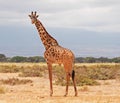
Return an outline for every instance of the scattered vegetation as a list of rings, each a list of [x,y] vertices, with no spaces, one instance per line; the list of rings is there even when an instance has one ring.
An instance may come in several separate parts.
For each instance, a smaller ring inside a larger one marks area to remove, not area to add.
[[[89,78],[86,73],[85,71],[84,73],[82,72],[81,74],[79,70],[76,70],[76,81],[78,86],[89,85],[99,85],[99,83],[94,79]],[[63,67],[61,68],[58,66],[54,66],[53,69],[54,76],[56,77],[55,83],[56,85],[60,85],[65,86],[66,84],[66,75]],[[70,81],[70,85],[73,85],[72,78]]]
[[[76,68],[76,72],[82,75],[91,79],[99,80],[103,80],[114,79],[119,78],[120,70],[120,64],[118,64],[112,63],[114,64],[110,63],[112,64],[106,63],[101,63],[103,64],[100,63],[96,63],[98,64],[94,64],[82,65],[78,65],[74,68]]]
[[[47,70],[47,67],[44,62],[44,65],[42,62],[41,64],[35,63],[0,63],[0,73],[19,73],[19,76],[22,77],[42,77],[43,76],[45,71]]]
[[[6,65],[7,64],[3,65],[5,64],[0,64],[0,73],[16,73],[20,71],[20,67],[17,66],[13,64],[14,65],[8,65],[10,64]]]
[[[33,65],[34,66],[30,67],[29,66],[25,68],[23,67],[20,74],[19,75],[19,76],[24,77],[43,77],[44,73],[47,69],[47,67],[45,66]]]
[[[101,84],[96,80],[104,80],[115,79],[120,80],[120,64],[118,63],[94,63],[88,64],[82,63],[84,64],[76,64],[74,68],[75,68],[76,76],[77,85],[81,86],[88,85],[97,85]],[[22,77],[46,77],[46,73],[48,77],[48,72],[47,65],[44,63],[0,63],[0,72],[3,73],[19,73],[19,76]],[[60,85],[66,85],[66,75],[63,66],[53,65],[53,76],[55,83],[55,84]],[[18,79],[14,78],[12,78],[10,79],[5,82],[9,82],[13,85],[14,85],[14,81],[19,81]],[[72,79],[70,82],[71,86],[72,84]],[[18,83],[15,84],[19,84],[19,82]]]
[[[104,80],[115,79],[119,79],[120,81],[120,64],[116,64],[102,63],[103,64],[99,63],[96,63],[92,64],[76,64],[75,68],[76,74],[76,79],[77,85],[81,86],[86,85],[100,85],[100,83],[96,80]],[[65,78],[66,80],[64,69],[56,66],[53,71],[54,71],[54,75],[56,76],[56,80],[55,82],[56,84],[65,85],[66,83]],[[72,84],[72,81],[70,81],[70,84]]]
[[[21,80],[17,78],[10,78],[6,79],[1,79],[0,81],[2,84],[13,85],[11,86],[23,84],[32,83],[32,80],[26,79],[21,79]]]

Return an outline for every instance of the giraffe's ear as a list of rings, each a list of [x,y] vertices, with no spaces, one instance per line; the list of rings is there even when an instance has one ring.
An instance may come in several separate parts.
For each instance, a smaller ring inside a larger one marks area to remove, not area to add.
[[[35,16],[38,18],[39,16],[40,15]]]
[[[30,17],[31,19],[31,15],[27,15]]]

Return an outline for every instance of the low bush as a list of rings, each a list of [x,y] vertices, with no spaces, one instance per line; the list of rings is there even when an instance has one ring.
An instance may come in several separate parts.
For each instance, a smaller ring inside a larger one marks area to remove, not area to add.
[[[15,73],[19,72],[20,69],[21,68],[15,65],[0,65],[0,73]]]
[[[31,67],[27,67],[21,70],[21,73],[18,75],[21,77],[43,77],[44,73],[45,72],[47,67],[43,66],[35,65]]]
[[[76,69],[76,83],[78,86],[89,85],[99,85],[99,83],[93,79],[92,79],[87,76],[84,76],[88,74],[85,73],[85,71],[81,73],[79,73]],[[55,77],[56,77],[55,82],[56,85],[60,85],[65,86],[66,84],[66,76],[63,66],[62,68],[58,66],[54,66],[53,69],[53,73]],[[70,79],[70,83],[68,84],[73,85],[72,79]]]
[[[75,68],[76,76],[76,82],[77,82],[76,84],[80,86],[87,85],[100,85],[100,83],[96,81],[99,80],[103,80],[116,79],[116,78],[120,80],[120,65],[118,64],[108,64],[104,63],[106,64],[102,63],[104,64],[96,63],[98,64],[89,64],[81,65],[77,65],[73,68]],[[65,75],[64,68],[62,68],[54,67],[55,70],[52,71],[56,72],[54,74],[56,77],[55,83],[61,85],[66,85],[66,79]],[[71,86],[72,85],[72,81],[70,81]]]
[[[91,85],[91,86],[96,85],[100,85],[100,83],[93,79],[80,75],[79,75],[77,76],[76,77],[76,81],[78,86]]]
[[[112,64],[114,65],[106,64],[97,64],[95,65],[91,65],[79,66],[75,67],[76,69],[77,74],[78,72],[77,76],[78,75],[80,74],[85,76],[86,77],[91,78],[89,79],[100,80],[105,80],[112,79],[116,79],[116,77],[119,77],[118,74],[119,76],[120,66],[119,64]]]
[[[114,63],[92,63],[94,64],[90,63],[92,64],[76,64],[74,67],[76,73],[76,77],[77,85],[81,85],[79,86],[86,85],[96,85],[100,84],[95,80],[101,80],[116,79],[120,80],[120,64]],[[22,64],[16,63],[8,63],[4,64],[0,64],[0,72],[5,73],[14,73],[18,72],[20,77],[46,77],[46,73],[48,77],[48,69],[46,64],[30,63],[20,63]],[[60,85],[66,85],[66,76],[65,71],[63,66],[53,65],[52,73],[55,84]],[[72,80],[70,80],[70,85],[72,85]]]
[[[26,79],[21,79],[21,80],[17,78],[7,78],[9,79],[4,79],[0,80],[0,82],[4,84],[10,85],[14,86],[12,85],[18,85],[23,84],[32,83],[32,80]]]

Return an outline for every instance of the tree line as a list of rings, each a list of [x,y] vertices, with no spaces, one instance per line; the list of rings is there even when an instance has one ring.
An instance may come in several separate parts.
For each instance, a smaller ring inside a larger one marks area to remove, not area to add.
[[[103,57],[96,58],[94,57],[77,57],[76,59],[75,57],[75,62],[78,63],[120,63],[120,57],[111,58]]]
[[[0,54],[0,62],[15,62],[19,63],[24,62],[32,62],[36,63],[41,62],[45,62],[45,61],[44,57],[40,56],[26,57],[21,56],[7,57],[3,54]],[[94,57],[76,57],[75,59],[75,63],[120,63],[120,57],[111,58],[103,57],[96,58]]]
[[[18,56],[10,57],[6,57],[4,54],[0,54],[0,62],[14,62],[18,63],[25,62],[32,62],[36,63],[41,62],[45,62],[45,59],[43,57],[39,56],[28,57]]]

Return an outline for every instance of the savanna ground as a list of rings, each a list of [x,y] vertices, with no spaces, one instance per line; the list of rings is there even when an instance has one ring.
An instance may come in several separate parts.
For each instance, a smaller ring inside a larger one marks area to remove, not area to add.
[[[53,65],[53,83],[54,93],[52,97],[49,96],[49,83],[48,72],[47,67],[45,63],[0,63],[0,103],[120,103],[120,64],[111,63],[106,63],[100,64],[102,63],[90,64],[76,64],[75,67],[78,92],[78,96],[74,98],[74,90],[72,86],[69,87],[69,92],[67,97],[63,96],[65,92],[65,76],[63,66],[61,67],[57,65]],[[72,83],[69,84],[72,85]]]

